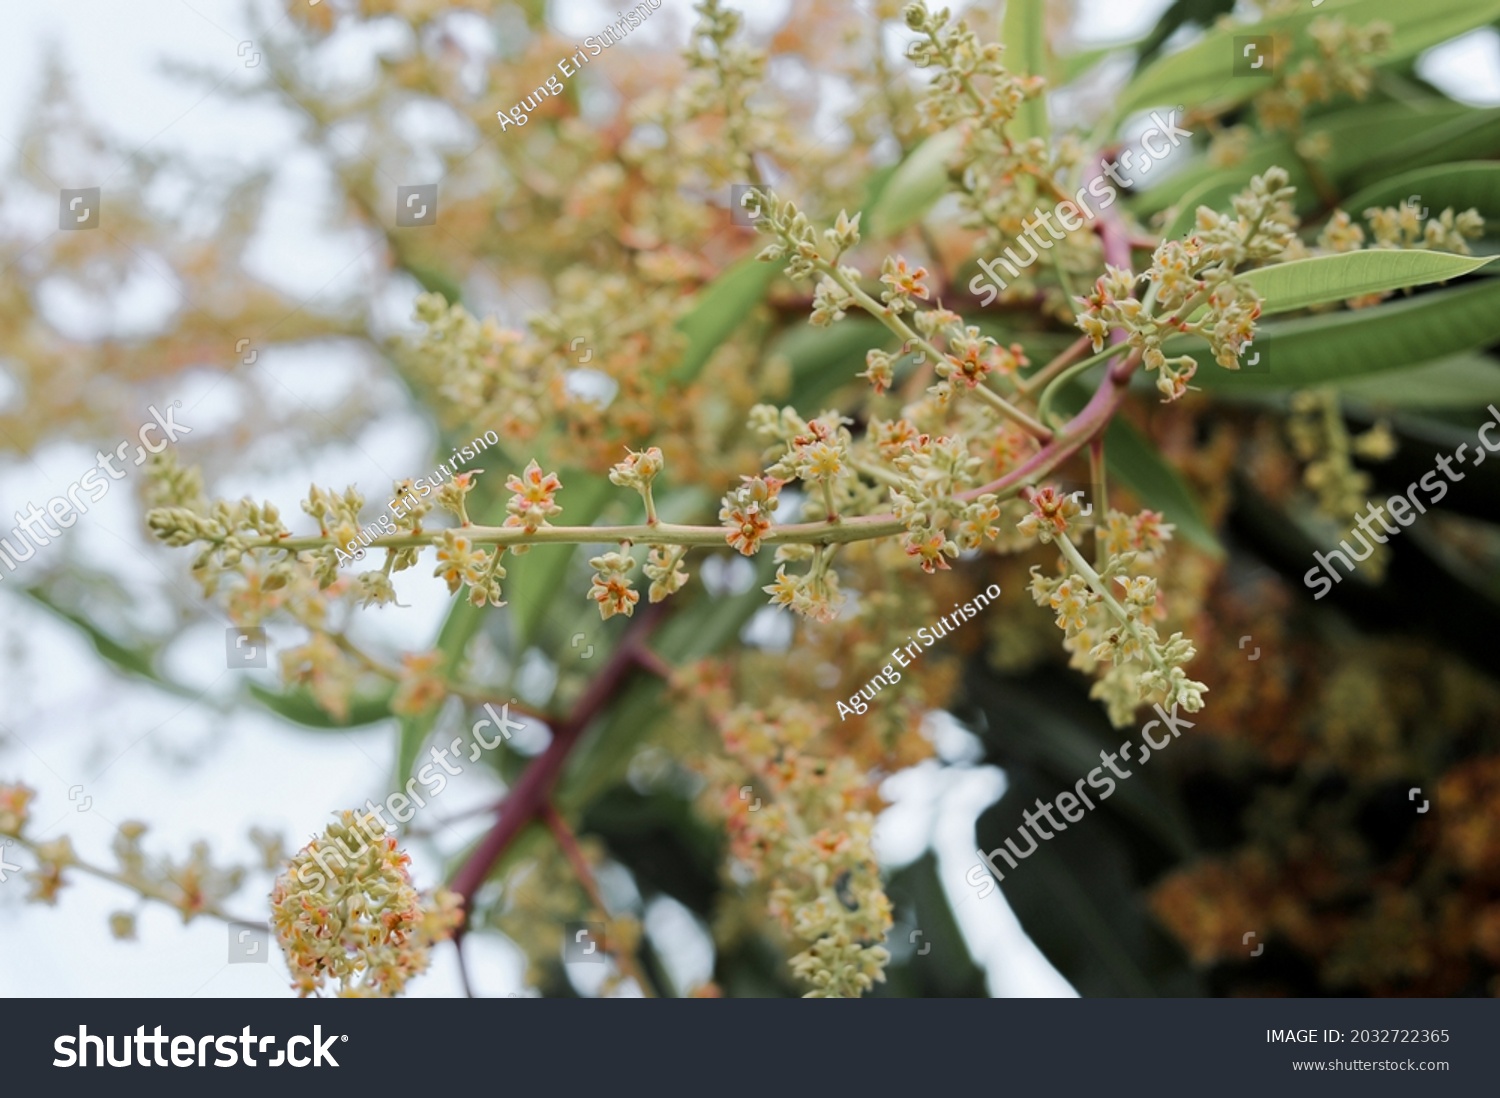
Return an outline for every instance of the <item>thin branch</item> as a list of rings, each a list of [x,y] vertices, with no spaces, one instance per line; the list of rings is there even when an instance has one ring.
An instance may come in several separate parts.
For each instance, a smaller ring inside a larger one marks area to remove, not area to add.
[[[637,618],[622,642],[566,719],[553,727],[553,738],[542,754],[531,762],[499,806],[500,817],[452,878],[450,887],[462,897],[465,921],[455,933],[455,938],[466,932],[474,896],[516,837],[541,812],[568,758],[587,727],[613,699],[633,671],[640,668],[638,652],[665,614],[665,604],[656,604]]]
[[[509,706],[510,710],[543,723],[550,723],[553,718],[538,710],[518,702],[513,698],[503,698],[475,685],[454,682],[438,676],[439,680],[447,694],[458,697],[466,703],[472,705],[495,703]],[[354,644],[344,633],[329,632],[325,633],[340,650],[353,657],[369,671],[395,682],[404,677],[402,669],[382,662]]]
[[[540,813],[593,905],[604,919],[609,920],[611,916],[592,871],[578,843],[576,836],[549,800],[542,806]],[[653,984],[647,977],[631,951],[618,949],[606,934],[605,948],[614,958],[622,974],[634,979],[648,998],[659,997]]]
[[[467,960],[463,951],[463,943],[455,937],[454,946],[457,958],[462,987],[466,998],[476,998],[473,989],[467,965]]]
[[[669,683],[675,673],[675,669],[651,649],[642,645],[634,651],[634,658],[641,669],[657,676]]]
[[[1021,392],[1028,394],[1045,384],[1061,370],[1065,368],[1092,346],[1089,336],[1081,336],[1066,349],[1041,368],[1028,377],[1019,379],[1017,385]]]
[[[145,899],[171,907],[187,920],[201,915],[218,919],[227,923],[256,927],[267,927],[264,920],[240,919],[209,903],[188,911],[177,898],[145,881],[136,879],[83,861],[76,858],[65,863],[55,863],[42,853],[39,844],[21,835],[9,835],[22,847],[38,858],[39,862],[59,865],[62,870],[75,869],[94,877],[118,885]]]
[[[1107,482],[1104,447],[1104,437],[1100,433],[1089,442],[1089,455],[1092,487],[1091,502],[1094,520],[1093,531],[1096,567],[1102,567],[1106,556],[1103,529],[1108,511]]]

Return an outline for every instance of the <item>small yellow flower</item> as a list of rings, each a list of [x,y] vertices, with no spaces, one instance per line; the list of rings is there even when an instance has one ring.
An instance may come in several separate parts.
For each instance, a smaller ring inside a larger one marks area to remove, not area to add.
[[[1049,542],[1055,534],[1064,534],[1068,531],[1070,521],[1080,513],[1081,507],[1073,496],[1060,493],[1051,484],[1031,492],[1032,511],[1022,518],[1018,524],[1020,531],[1029,536],[1036,536],[1044,543]]]
[[[938,570],[950,570],[946,557],[956,557],[959,551],[957,546],[940,531],[923,533],[907,533],[905,540],[905,551],[908,556],[917,557],[924,572],[931,574]]]
[[[456,593],[463,584],[477,584],[481,582],[485,566],[490,558],[483,550],[476,550],[469,538],[457,534],[450,529],[443,531],[442,540],[437,553],[438,565],[433,574],[445,581],[451,594]]]
[[[602,620],[606,620],[618,613],[631,617],[640,596],[633,588],[628,573],[635,563],[627,553],[611,552],[591,559],[590,564],[597,572],[592,578],[589,596],[598,603]]]
[[[927,278],[929,273],[925,267],[918,267],[914,270],[910,269],[905,258],[893,258],[888,256],[883,265],[883,271],[880,281],[892,288],[884,294],[886,299],[915,297],[925,300],[929,297],[929,291],[923,280]]]
[[[292,974],[294,986],[303,997],[316,993],[331,979],[340,995],[390,997],[401,993],[410,979],[427,969],[432,943],[449,936],[457,923],[455,897],[441,893],[425,900],[410,883],[409,856],[368,817],[347,811],[322,834],[301,849],[275,883],[272,894],[272,924]]]
[[[533,533],[551,517],[561,512],[563,508],[555,503],[554,497],[562,486],[556,472],[543,475],[537,462],[534,458],[528,464],[520,476],[511,475],[507,480],[506,487],[513,495],[507,506],[510,516],[506,525],[521,525]]]
[[[390,704],[394,714],[410,716],[425,712],[447,695],[447,688],[441,676],[436,673],[444,658],[441,652],[434,651],[425,653],[407,653],[402,656],[403,674]]]
[[[28,807],[36,792],[25,784],[15,784],[0,784],[0,834],[19,836],[29,817]]]

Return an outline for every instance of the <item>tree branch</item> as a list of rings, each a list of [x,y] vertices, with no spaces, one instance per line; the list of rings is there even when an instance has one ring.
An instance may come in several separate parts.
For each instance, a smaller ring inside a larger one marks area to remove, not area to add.
[[[553,738],[546,749],[528,766],[499,807],[500,817],[454,876],[449,886],[464,899],[464,922],[455,933],[456,939],[466,931],[473,898],[510,845],[530,821],[542,811],[568,758],[590,723],[601,713],[640,664],[638,652],[665,615],[665,603],[650,607],[636,620],[622,642],[566,719],[553,727]]]

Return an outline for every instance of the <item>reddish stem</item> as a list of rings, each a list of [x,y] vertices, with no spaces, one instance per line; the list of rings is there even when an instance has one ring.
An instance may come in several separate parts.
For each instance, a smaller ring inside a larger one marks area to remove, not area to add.
[[[623,685],[630,674],[640,666],[639,653],[645,639],[660,621],[665,604],[656,604],[635,621],[622,642],[565,720],[553,726],[553,738],[545,750],[527,767],[500,806],[500,817],[454,876],[449,886],[463,898],[465,921],[454,937],[463,934],[475,894],[513,841],[533,818],[542,810],[570,754],[585,731]]]

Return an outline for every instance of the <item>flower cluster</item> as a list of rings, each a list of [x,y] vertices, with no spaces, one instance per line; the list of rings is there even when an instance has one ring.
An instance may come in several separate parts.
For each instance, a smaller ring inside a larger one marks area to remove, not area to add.
[[[489,552],[475,546],[470,538],[449,527],[438,534],[437,565],[432,575],[443,579],[451,595],[466,584],[470,589],[470,603],[476,606],[490,605],[497,607],[505,605],[501,592],[500,582],[507,574],[506,569],[499,563],[503,550],[497,547]]]
[[[1314,54],[1303,58],[1298,65],[1279,77],[1274,86],[1256,97],[1255,106],[1261,127],[1267,132],[1297,132],[1309,108],[1332,101],[1339,93],[1360,101],[1366,99],[1373,85],[1374,61],[1390,48],[1393,30],[1388,23],[1378,21],[1357,28],[1336,17],[1318,17],[1309,24],[1306,32],[1316,48]]]
[[[35,797],[35,791],[26,785],[18,783],[10,784],[0,783],[0,834],[19,838],[30,817],[30,803]]]
[[[1366,508],[1373,478],[1354,464],[1356,458],[1372,461],[1386,460],[1395,453],[1395,439],[1388,424],[1383,420],[1357,435],[1351,436],[1345,425],[1337,393],[1330,388],[1302,390],[1292,395],[1286,431],[1294,455],[1304,463],[1303,484],[1313,494],[1317,511],[1341,529],[1354,523],[1357,515]],[[1390,550],[1379,543],[1362,566],[1374,579],[1382,576]]]
[[[609,480],[618,486],[633,488],[645,495],[649,492],[651,484],[664,468],[664,458],[661,450],[654,446],[642,451],[628,451],[627,457],[616,464],[609,473]]]
[[[771,596],[771,605],[785,607],[800,615],[825,624],[836,619],[844,604],[838,573],[831,566],[833,547],[818,549],[805,545],[789,545],[778,548],[775,559],[778,566],[774,582],[762,589]],[[788,574],[785,565],[790,562],[808,560],[812,563],[806,573]]]
[[[1034,565],[1030,590],[1035,602],[1054,611],[1074,667],[1092,673],[1101,664],[1109,665],[1092,689],[1091,696],[1102,699],[1115,726],[1128,725],[1138,704],[1156,702],[1191,713],[1201,709],[1207,686],[1188,677],[1184,668],[1195,656],[1195,647],[1178,632],[1163,640],[1151,623],[1166,616],[1153,576],[1134,573],[1137,566],[1159,559],[1173,528],[1150,509],[1133,516],[1110,510],[1096,535],[1098,566],[1088,563],[1071,541],[1080,509],[1075,499],[1047,485],[1030,494],[1032,510],[1020,523],[1020,529],[1045,544],[1054,542],[1061,551],[1058,575],[1049,579]]]
[[[779,493],[785,482],[773,476],[743,477],[744,483],[726,494],[722,501],[718,519],[727,526],[725,537],[730,546],[746,556],[754,555],[758,551],[762,539],[770,530],[772,524],[771,517],[779,503]]]
[[[1069,198],[1055,182],[1059,174],[1079,166],[1083,145],[1069,137],[1052,144],[1038,136],[1019,142],[1007,131],[1026,103],[1040,98],[1047,82],[1040,74],[1014,74],[1000,62],[1004,47],[997,43],[983,43],[964,20],[953,21],[947,8],[932,12],[923,3],[911,3],[902,11],[907,27],[923,36],[910,45],[908,55],[918,68],[935,70],[918,108],[929,132],[948,131],[956,140],[947,165],[958,196],[964,227],[981,230],[979,253],[992,256],[1019,245],[1041,200],[1047,204]],[[1064,233],[1051,253],[1059,271],[1094,270],[1100,250],[1094,234],[1085,227]],[[1026,270],[1005,286],[1004,300],[1026,300],[1038,291],[1035,272]],[[1061,284],[1048,283],[1042,288],[1048,310],[1067,311]]]
[[[194,843],[186,860],[163,857],[148,858],[140,842],[147,829],[145,824],[130,820],[119,825],[111,845],[117,868],[111,869],[90,864],[79,856],[67,835],[44,841],[31,838],[26,832],[35,791],[21,783],[0,783],[0,834],[15,840],[35,857],[37,865],[25,875],[30,887],[26,900],[55,906],[62,888],[71,883],[64,871],[76,870],[126,888],[143,900],[165,904],[178,912],[185,923],[203,915],[228,919],[220,904],[242,886],[245,868],[214,866],[207,843]],[[135,922],[133,913],[118,910],[108,917],[115,938],[134,938]]]
[[[1470,254],[1469,241],[1481,238],[1485,230],[1485,219],[1474,207],[1457,214],[1451,207],[1424,222],[1415,204],[1406,203],[1398,207],[1371,208],[1364,211],[1365,218],[1369,221],[1375,248],[1430,249],[1465,255]]]
[[[409,856],[367,818],[347,810],[319,836],[300,849],[277,880],[272,893],[272,924],[294,978],[293,986],[304,996],[315,994],[331,981],[343,997],[387,997],[401,994],[409,980],[427,969],[432,944],[450,936],[462,917],[459,897],[444,890],[425,898],[410,884]]]
[[[1461,255],[1470,254],[1469,241],[1483,237],[1485,220],[1474,207],[1457,214],[1451,207],[1424,221],[1425,209],[1419,211],[1417,199],[1395,207],[1375,207],[1363,211],[1369,225],[1369,249],[1435,250]],[[1343,209],[1335,209],[1311,246],[1295,240],[1283,255],[1284,260],[1317,254],[1344,254],[1357,251],[1366,246],[1367,231]],[[1390,297],[1394,290],[1359,295],[1344,302],[1351,309],[1372,306]]]
[[[865,797],[860,776],[850,759],[828,760],[809,751],[827,723],[808,706],[788,703],[769,713],[746,706],[737,707],[718,722],[725,752],[739,765],[715,776],[723,782],[717,804],[728,825],[731,858],[750,874],[770,885],[769,912],[806,948],[792,959],[792,970],[810,986],[807,997],[856,997],[883,979],[889,953],[882,943],[892,924],[891,905],[883,890],[871,843],[874,817],[858,804]]]
[[[606,620],[617,614],[632,616],[640,595],[634,590],[629,574],[635,564],[626,545],[626,552],[612,551],[590,559],[590,566],[595,570],[588,596],[599,605],[601,619]]]
[[[743,16],[715,0],[701,0],[693,7],[699,18],[693,29],[685,55],[689,73],[663,104],[641,111],[641,121],[650,121],[670,131],[690,133],[709,122],[716,123],[718,140],[685,141],[688,162],[675,169],[696,168],[714,185],[751,178],[751,150],[773,147],[779,133],[777,111],[753,97],[764,75],[767,60],[763,52],[745,45],[742,34]]]
[[[1129,346],[1140,352],[1146,369],[1158,372],[1157,387],[1167,401],[1181,398],[1197,367],[1196,360],[1187,354],[1169,359],[1162,350],[1164,339],[1179,332],[1193,332],[1207,339],[1219,365],[1232,370],[1239,368],[1239,354],[1252,339],[1261,308],[1259,296],[1234,274],[1241,265],[1278,258],[1294,240],[1297,220],[1289,202],[1293,192],[1284,169],[1270,168],[1233,199],[1233,215],[1223,215],[1203,205],[1197,212],[1196,231],[1184,241],[1166,241],[1157,248],[1151,266],[1141,278],[1151,285],[1143,299],[1135,298],[1136,276],[1112,266],[1096,282],[1094,292],[1083,300],[1078,325],[1090,338],[1096,351],[1102,348],[1111,328],[1124,329]]]

